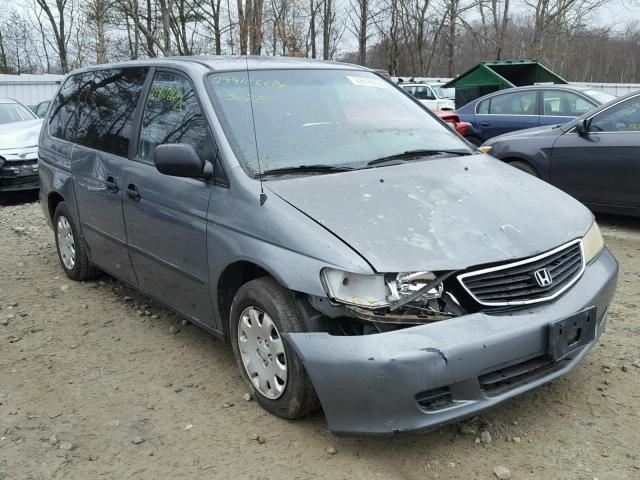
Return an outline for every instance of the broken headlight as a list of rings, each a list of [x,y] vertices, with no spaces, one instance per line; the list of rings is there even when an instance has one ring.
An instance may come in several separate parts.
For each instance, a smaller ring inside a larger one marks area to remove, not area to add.
[[[425,271],[387,274],[358,274],[330,268],[324,268],[321,272],[322,281],[328,296],[338,302],[363,308],[375,309],[393,305],[410,297],[415,297],[415,300],[425,300],[440,298],[443,288],[441,283],[426,289],[437,278],[434,273]],[[424,293],[420,294],[423,289]]]

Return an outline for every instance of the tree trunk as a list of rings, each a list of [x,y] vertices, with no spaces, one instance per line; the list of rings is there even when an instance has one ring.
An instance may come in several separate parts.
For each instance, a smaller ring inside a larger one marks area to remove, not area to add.
[[[171,39],[170,35],[171,31],[170,22],[170,15],[167,4],[167,0],[159,0],[163,29],[163,52],[165,56],[170,56],[172,51],[171,46]]]
[[[246,0],[247,4],[246,12],[243,6],[243,0],[237,0],[238,14],[239,32],[240,54],[243,55],[247,55],[248,29],[248,16],[250,15],[251,7],[251,0]]]
[[[358,63],[363,66],[367,65],[366,64],[367,46],[367,37],[368,15],[368,0],[359,0],[360,4],[360,19],[359,17],[360,23],[358,33]]]
[[[330,47],[330,41],[331,31],[333,12],[332,4],[332,0],[324,0],[323,19],[323,60],[331,60]]]
[[[316,6],[314,0],[310,0],[310,28],[309,32],[311,52],[311,58],[316,59]]]

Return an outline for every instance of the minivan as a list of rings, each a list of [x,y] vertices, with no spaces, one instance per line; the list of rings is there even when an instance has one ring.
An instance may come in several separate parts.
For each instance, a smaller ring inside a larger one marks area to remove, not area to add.
[[[229,343],[242,375],[260,406],[280,417],[294,419],[322,407],[330,430],[340,433],[378,434],[429,429],[468,416],[542,384],[571,370],[584,358],[603,333],[619,269],[588,209],[561,191],[478,151],[400,88],[365,67],[300,59],[252,57],[184,57],[135,61],[76,70],[66,77],[48,112],[39,141],[41,205],[53,229],[62,268],[71,280],[86,281],[105,271]]]

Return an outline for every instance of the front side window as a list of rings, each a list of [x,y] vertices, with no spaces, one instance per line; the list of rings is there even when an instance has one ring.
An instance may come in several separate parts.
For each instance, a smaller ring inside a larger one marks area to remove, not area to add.
[[[489,113],[493,114],[516,115],[536,115],[536,101],[537,95],[536,91],[528,91],[526,92],[513,92],[495,96],[490,99]]]
[[[555,116],[579,116],[593,109],[595,105],[581,96],[571,92],[559,90],[543,90],[543,109],[544,115]]]
[[[364,168],[370,160],[417,149],[470,151],[463,141],[396,88],[370,72],[341,70],[258,70],[250,71],[212,73],[207,78],[211,100],[236,156],[248,173],[252,175],[274,169],[319,165],[341,167]]]
[[[636,132],[640,131],[640,96],[637,96],[612,107],[597,115],[593,118],[590,124],[589,130],[593,132]]]
[[[67,78],[58,93],[51,107],[48,119],[49,134],[57,138],[73,142],[75,141],[81,103],[92,82],[93,72],[86,72],[73,75]]]
[[[143,115],[138,154],[138,158],[144,161],[152,162],[156,146],[167,143],[184,143],[192,145],[204,160],[213,160],[215,156],[215,147],[207,123],[197,99],[196,93],[187,79],[181,75],[168,72],[158,72],[155,76],[148,95]]]
[[[129,141],[132,133],[134,113],[147,72],[147,68],[128,68],[120,69],[97,70],[94,75],[93,80],[82,103],[81,112],[77,128],[76,142],[85,146],[123,157],[128,157]]]
[[[22,105],[18,103],[0,103],[0,124],[3,124],[16,122],[20,122],[28,120],[32,120],[36,118],[32,112]]]

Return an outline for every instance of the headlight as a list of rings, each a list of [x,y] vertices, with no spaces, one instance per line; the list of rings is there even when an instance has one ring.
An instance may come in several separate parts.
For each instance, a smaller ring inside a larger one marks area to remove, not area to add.
[[[328,296],[338,302],[361,307],[374,309],[391,305],[422,289],[435,280],[436,276],[430,272],[419,272],[384,274],[358,274],[325,267],[321,272],[322,281]],[[428,289],[420,298],[439,298],[442,293],[442,283],[436,287]]]
[[[596,221],[594,221],[592,225],[582,240],[583,250],[585,259],[585,263],[588,263],[596,257],[604,247],[604,241]]]
[[[491,151],[492,147],[490,146],[481,146],[477,148],[483,153],[487,154]]]

